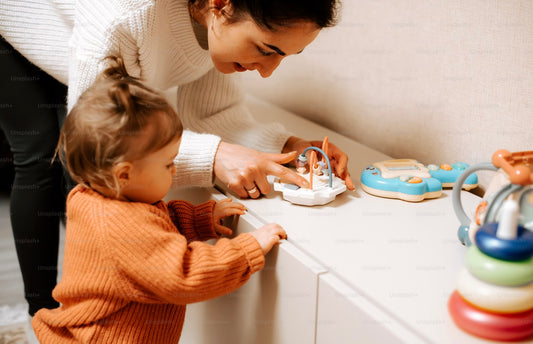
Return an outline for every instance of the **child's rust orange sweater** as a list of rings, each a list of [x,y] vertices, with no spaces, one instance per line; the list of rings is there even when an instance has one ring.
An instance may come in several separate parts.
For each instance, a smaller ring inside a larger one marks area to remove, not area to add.
[[[59,308],[51,310],[43,309],[36,313],[32,325],[41,344],[80,343],[177,343],[183,326],[186,304],[205,300],[226,294],[242,286],[252,274],[264,266],[264,257],[257,241],[249,234],[241,234],[233,239],[220,239],[213,246],[199,241],[217,237],[214,231],[212,215],[214,200],[196,206],[184,201],[172,201],[166,204],[162,201],[154,205],[109,199],[86,187],[78,186],[69,194],[67,205],[67,224],[62,279],[53,292],[54,298],[62,304]]]

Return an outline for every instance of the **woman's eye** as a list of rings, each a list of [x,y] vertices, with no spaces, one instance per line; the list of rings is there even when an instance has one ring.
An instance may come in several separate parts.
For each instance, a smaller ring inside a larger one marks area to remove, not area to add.
[[[259,51],[261,55],[266,56],[270,56],[275,53],[271,51],[267,51],[263,50],[259,47],[258,46],[258,51]]]

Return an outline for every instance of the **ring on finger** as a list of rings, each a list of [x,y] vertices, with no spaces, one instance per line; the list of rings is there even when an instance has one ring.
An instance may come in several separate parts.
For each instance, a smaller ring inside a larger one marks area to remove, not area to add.
[[[258,190],[256,187],[257,186],[255,186],[250,189],[245,190],[249,193],[247,194],[253,194],[257,192]]]

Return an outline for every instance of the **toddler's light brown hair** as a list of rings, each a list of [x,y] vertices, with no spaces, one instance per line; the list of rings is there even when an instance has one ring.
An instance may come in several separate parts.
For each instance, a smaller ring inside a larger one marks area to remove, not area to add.
[[[68,115],[62,128],[56,152],[75,181],[89,186],[98,185],[119,192],[119,185],[112,172],[112,166],[123,161],[133,161],[162,148],[171,142],[181,137],[183,127],[175,111],[162,95],[143,84],[139,79],[129,76],[120,57],[108,57],[104,60],[108,65],[91,87],[82,94]],[[146,131],[148,125],[152,126],[152,130]],[[151,135],[146,139],[147,134]]]

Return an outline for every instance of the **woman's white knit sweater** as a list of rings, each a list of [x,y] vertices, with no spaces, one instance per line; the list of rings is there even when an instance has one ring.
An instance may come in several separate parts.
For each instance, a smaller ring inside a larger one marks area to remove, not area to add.
[[[266,152],[279,152],[290,135],[280,124],[263,125],[254,121],[243,103],[243,95],[232,76],[222,74],[214,68],[208,51],[201,48],[195,35],[187,7],[187,0],[1,0],[0,5],[0,34],[16,49],[33,63],[60,81],[68,85],[68,109],[72,107],[82,92],[90,86],[103,67],[101,62],[104,57],[118,54],[123,57],[129,74],[141,78],[153,88],[164,91],[177,86],[177,99],[170,99],[171,104],[177,104],[177,110],[185,128],[189,129],[184,134],[179,154],[175,161],[178,171],[175,178],[175,185],[190,185],[207,186],[213,183],[213,163],[220,139]]]

